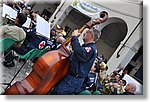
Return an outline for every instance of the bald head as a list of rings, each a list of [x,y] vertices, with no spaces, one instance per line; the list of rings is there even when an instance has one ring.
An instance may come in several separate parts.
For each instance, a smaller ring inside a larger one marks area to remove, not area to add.
[[[126,87],[125,88],[126,93],[127,92],[134,93],[136,90],[136,85],[133,83],[128,83]]]

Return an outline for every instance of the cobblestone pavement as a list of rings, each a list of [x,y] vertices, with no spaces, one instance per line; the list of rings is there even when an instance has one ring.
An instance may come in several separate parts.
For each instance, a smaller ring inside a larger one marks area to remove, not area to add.
[[[0,58],[0,68],[1,66],[0,70],[1,74],[0,72],[0,94],[2,94],[5,90],[4,89],[8,86],[4,84],[9,83],[10,83],[10,82],[17,72],[21,67],[22,66],[24,62],[19,62],[15,60],[15,67],[7,68],[5,67],[1,64],[3,60],[4,59]],[[19,73],[18,74],[14,80],[13,80],[11,85],[13,85],[16,81],[20,81],[24,79],[26,77],[27,77],[28,74],[32,71],[32,67],[31,66],[30,67],[31,63],[26,63]]]

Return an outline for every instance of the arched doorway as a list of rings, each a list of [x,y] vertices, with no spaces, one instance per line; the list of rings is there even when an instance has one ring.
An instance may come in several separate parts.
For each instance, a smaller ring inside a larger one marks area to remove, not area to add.
[[[124,39],[127,34],[128,29],[127,26],[126,22],[122,19],[116,17],[112,17],[110,18],[100,27],[99,28],[101,31],[101,36],[97,43],[96,44],[97,50],[98,48],[98,53],[99,55],[103,54],[105,57],[105,58],[109,59],[114,52],[117,48],[122,40]]]

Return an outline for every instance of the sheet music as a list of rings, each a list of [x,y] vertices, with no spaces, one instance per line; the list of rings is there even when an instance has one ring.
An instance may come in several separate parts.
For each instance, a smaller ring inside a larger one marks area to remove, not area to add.
[[[17,15],[17,11],[16,11],[10,7],[3,3],[3,10],[2,17],[6,17],[5,16],[7,13],[11,18],[16,19]]]
[[[37,14],[37,19],[36,32],[48,38],[50,38],[50,24],[43,18],[38,15]]]

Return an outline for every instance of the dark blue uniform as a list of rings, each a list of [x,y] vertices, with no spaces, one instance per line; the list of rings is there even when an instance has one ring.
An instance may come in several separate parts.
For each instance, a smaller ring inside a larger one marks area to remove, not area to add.
[[[74,52],[73,53],[70,57],[70,68],[68,73],[66,77],[58,84],[56,86],[52,92],[52,94],[64,95],[77,94],[82,91],[81,88],[85,79],[85,76],[86,78],[88,74],[91,69],[92,66],[94,61],[95,61],[96,55],[96,47],[94,43],[90,43],[85,45],[85,44],[81,46],[79,42],[77,37],[75,36],[73,36],[71,40],[71,42],[72,48]]]
[[[89,90],[91,92],[98,91],[102,91],[103,87],[99,81],[97,81],[98,79],[98,73],[94,73],[90,72],[84,82],[82,89],[84,91],[85,90]]]
[[[85,89],[87,89],[91,91],[95,91],[97,86],[96,87],[97,83],[98,73],[94,73],[90,72],[87,77],[84,83],[86,83],[84,85]]]
[[[15,51],[19,54],[23,55],[30,51],[31,50],[36,48],[40,50],[44,49],[45,47],[49,47],[51,50],[56,48],[56,44],[54,42],[50,41],[46,38],[39,36],[35,34],[36,32],[36,30],[34,29],[29,29],[31,30],[24,29],[27,35],[25,40],[22,45],[21,48],[15,48]]]

